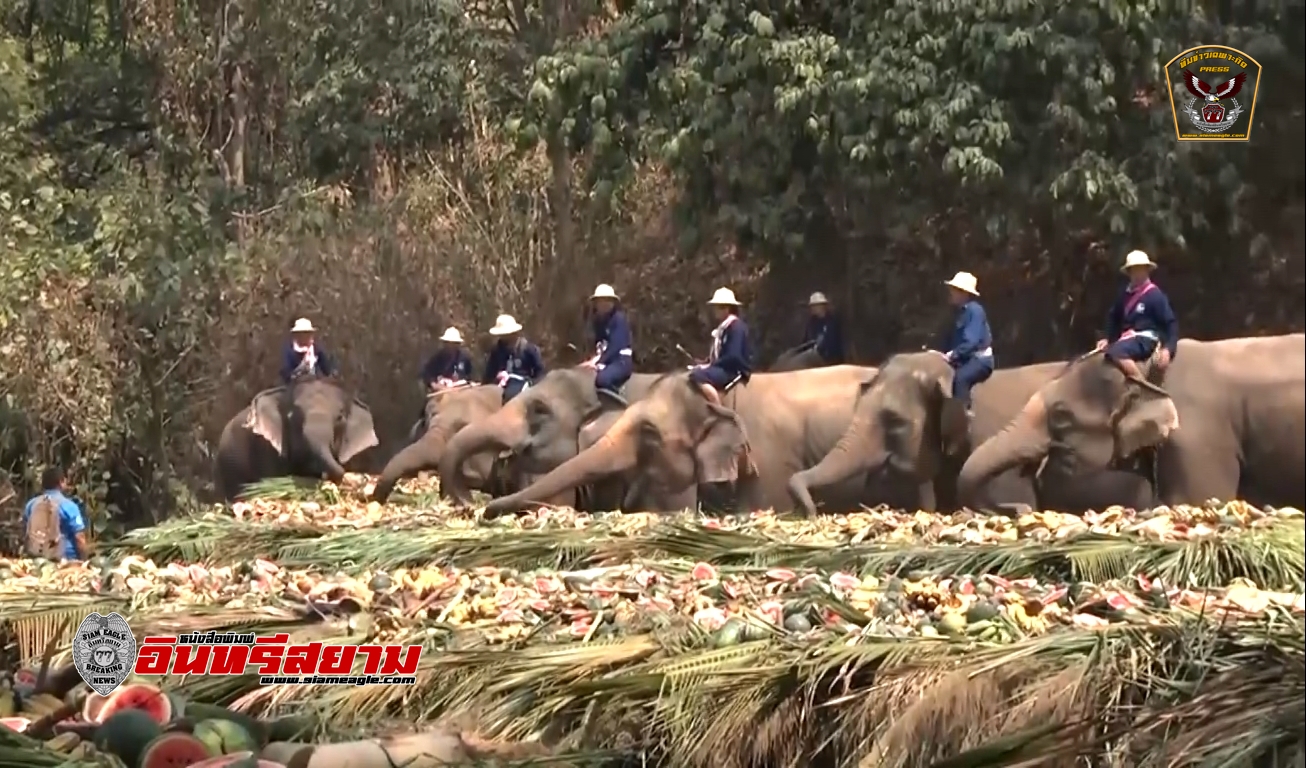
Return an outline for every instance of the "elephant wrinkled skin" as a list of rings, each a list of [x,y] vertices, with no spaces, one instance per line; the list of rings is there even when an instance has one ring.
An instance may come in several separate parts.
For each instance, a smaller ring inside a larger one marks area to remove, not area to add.
[[[921,508],[956,508],[955,478],[972,445],[996,433],[1015,415],[1030,396],[1065,367],[1062,362],[999,370],[973,390],[973,422],[968,425],[964,407],[951,398],[953,370],[941,353],[928,351],[897,354],[873,377],[862,383],[853,417],[839,441],[819,463],[790,477],[787,489],[798,506],[810,515],[816,512],[812,491],[884,468],[918,485]],[[1031,480],[1014,471],[986,487],[985,504],[1036,504]]]
[[[1306,463],[1306,335],[1293,334],[1259,338],[1240,338],[1209,342],[1182,340],[1160,387],[1129,381],[1100,354],[1087,355],[1065,366],[1063,372],[1036,392],[1006,428],[977,447],[964,465],[957,484],[963,500],[991,477],[1014,466],[1046,460],[1039,481],[1047,486],[1104,471],[1144,449],[1156,448],[1157,497],[1163,504],[1200,504],[1209,500],[1243,498],[1258,504],[1303,506],[1306,489],[1303,467]]]
[[[447,444],[439,465],[443,491],[458,503],[465,506],[471,503],[466,485],[461,481],[463,465],[470,456],[488,451],[511,452],[517,471],[536,476],[550,472],[578,454],[583,448],[582,441],[594,442],[614,419],[611,415],[623,411],[628,403],[641,399],[659,374],[634,374],[623,389],[622,398],[601,396],[595,390],[593,369],[579,367],[554,370],[493,414],[458,432]],[[655,499],[634,499],[626,490],[620,478],[593,488],[593,494],[579,505],[588,508],[617,508],[625,497],[635,506],[654,510],[684,509],[685,497],[681,494]],[[543,501],[556,504],[572,504],[576,495],[569,488]]]
[[[323,477],[339,482],[345,474],[344,464],[353,457],[378,444],[370,409],[332,379],[310,378],[261,392],[225,426],[218,446],[215,486],[225,500],[235,500],[243,486],[271,476],[292,475]]]
[[[464,428],[497,412],[502,405],[502,389],[493,385],[477,385],[441,390],[427,395],[425,421],[428,427],[418,440],[405,447],[386,464],[378,481],[372,499],[384,504],[399,480],[438,467],[449,440]],[[466,486],[483,490],[490,488],[495,478],[496,456],[494,452],[484,452],[472,456],[462,467],[462,482]]]
[[[874,375],[875,369],[843,365],[792,372],[759,374],[725,395],[726,408],[708,403],[681,372],[659,376],[643,399],[632,403],[594,445],[525,489],[489,504],[487,515],[516,511],[538,499],[637,469],[642,480],[672,493],[702,485],[734,483],[740,507],[785,510],[793,508],[785,486],[791,474],[819,461],[839,439],[851,417],[860,384]],[[867,489],[864,477],[857,477],[825,490],[828,502],[840,509],[853,509],[882,493],[884,489]],[[746,468],[750,459],[756,472]]]

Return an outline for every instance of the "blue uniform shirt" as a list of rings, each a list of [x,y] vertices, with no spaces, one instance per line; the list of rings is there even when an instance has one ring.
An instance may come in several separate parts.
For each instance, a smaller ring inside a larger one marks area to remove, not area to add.
[[[482,383],[496,384],[500,372],[523,377],[530,381],[536,381],[545,375],[546,371],[538,346],[524,339],[520,339],[514,344],[510,345],[502,342],[496,343],[488,355]]]
[[[593,321],[593,329],[596,342],[596,351],[598,355],[597,366],[604,367],[614,364],[622,357],[633,357],[633,346],[631,330],[625,313],[620,310],[615,310],[604,317],[596,316]]]
[[[283,361],[280,375],[283,383],[289,384],[293,374],[302,361],[305,353],[296,350],[293,341],[288,341],[283,352]],[[335,375],[337,369],[333,360],[327,352],[319,345],[315,345],[316,362],[312,373],[323,377]]]
[[[1176,355],[1179,336],[1176,316],[1166,294],[1149,280],[1134,291],[1127,284],[1109,311],[1106,324],[1106,336],[1108,343],[1113,343],[1120,339],[1126,332],[1156,338],[1169,353],[1172,361]]]
[[[751,362],[752,352],[749,337],[749,330],[742,318],[735,316],[734,320],[721,331],[720,345],[716,346],[710,364],[727,372],[732,376],[747,376],[751,371]]]
[[[29,499],[24,509],[23,516],[24,530],[27,525],[36,502],[44,495],[50,495],[58,505],[59,523],[60,532],[64,542],[64,559],[74,560],[79,558],[74,539],[77,534],[86,530],[85,520],[79,508],[75,502],[65,496],[61,491],[53,490]]]
[[[839,363],[843,361],[843,344],[841,323],[838,317],[832,313],[828,313],[823,317],[809,316],[805,334],[803,340],[804,344],[812,343],[817,352],[824,361]]]
[[[952,328],[934,349],[949,354],[953,366],[960,366],[981,353],[992,354],[992,336],[985,312],[977,300],[970,300],[958,308]]]
[[[470,381],[472,377],[472,360],[467,351],[460,347],[455,348],[442,348],[433,354],[424,365],[421,371],[421,379],[428,388],[438,379],[448,379],[454,381]]]

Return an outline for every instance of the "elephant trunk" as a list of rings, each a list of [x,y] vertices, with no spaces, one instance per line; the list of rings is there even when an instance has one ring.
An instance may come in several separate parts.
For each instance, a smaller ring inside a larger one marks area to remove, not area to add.
[[[634,441],[630,437],[610,432],[601,438],[592,446],[516,493],[492,501],[486,508],[486,515],[490,516],[517,511],[537,500],[548,499],[581,486],[597,482],[617,474],[627,472],[637,464],[637,458]]]
[[[448,435],[443,431],[433,429],[417,441],[407,446],[392,458],[385,466],[375,488],[372,499],[380,503],[385,503],[400,479],[413,476],[422,471],[438,468],[448,440]]]
[[[884,466],[889,459],[882,437],[865,416],[855,418],[838,442],[820,462],[811,468],[794,474],[788,482],[788,490],[795,503],[805,511],[808,516],[815,516],[816,509],[810,489],[819,489],[840,483],[859,473],[875,471]]]
[[[444,494],[465,507],[471,503],[470,493],[463,479],[463,465],[471,457],[479,453],[495,450],[500,451],[516,448],[527,439],[528,433],[524,415],[514,410],[505,409],[461,430],[446,444],[443,455],[439,461],[439,474]]]
[[[345,475],[345,469],[336,458],[334,425],[329,423],[324,425],[310,422],[304,426],[304,436],[309,451],[318,461],[327,478],[333,482],[339,483]]]
[[[960,503],[973,505],[980,491],[990,480],[1015,467],[1039,463],[1047,454],[1050,444],[1046,421],[1046,407],[1041,395],[1035,394],[1017,417],[1000,432],[982,443],[969,455],[956,481]]]

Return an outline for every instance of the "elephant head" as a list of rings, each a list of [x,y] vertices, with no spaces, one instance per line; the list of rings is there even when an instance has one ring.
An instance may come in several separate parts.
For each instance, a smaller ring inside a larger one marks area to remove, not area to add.
[[[359,453],[378,444],[370,409],[331,379],[309,378],[259,393],[252,401],[246,428],[266,441],[288,461],[292,472],[307,474],[325,473],[333,481],[340,482],[345,472],[343,464]]]
[[[1179,415],[1172,399],[1164,390],[1145,381],[1129,379],[1099,352],[1086,355],[1068,364],[1065,370],[1034,394],[1014,420],[1001,431],[976,448],[965,463],[958,479],[958,491],[963,502],[971,500],[988,480],[1014,467],[1043,465],[1039,477],[1042,484],[1101,472],[1145,449],[1160,446],[1179,425]]]
[[[967,449],[968,423],[964,406],[951,397],[953,370],[945,358],[936,352],[898,354],[874,375],[862,383],[851,422],[839,441],[817,465],[796,474],[789,480],[789,490],[796,503],[810,514],[816,513],[810,490],[840,483],[859,473],[869,473],[888,468],[901,475],[927,481],[936,477],[945,458],[959,456]]]
[[[644,398],[630,405],[593,445],[517,493],[496,500],[486,507],[487,515],[514,511],[534,501],[550,498],[565,491],[634,472],[639,475],[635,487],[656,487],[670,494],[680,493],[694,485],[736,481],[747,440],[744,427],[736,412],[707,402],[683,373],[666,374],[653,384]]]
[[[625,403],[616,398],[600,398],[595,389],[593,369],[577,368],[552,371],[541,380],[515,397],[495,413],[459,431],[447,444],[438,466],[444,492],[460,504],[470,504],[470,498],[464,478],[463,466],[469,457],[486,452],[507,452],[513,454],[516,471],[527,474],[547,473],[578,454],[578,441],[582,427],[608,410],[624,408]]]
[[[384,504],[400,478],[412,476],[421,471],[438,467],[451,438],[470,425],[492,415],[500,408],[502,392],[498,386],[481,385],[444,389],[428,394],[425,409],[427,428],[420,438],[396,454],[384,467],[373,494],[373,499]],[[463,482],[474,487],[487,487],[494,469],[495,456],[491,452],[471,456],[462,467]]]

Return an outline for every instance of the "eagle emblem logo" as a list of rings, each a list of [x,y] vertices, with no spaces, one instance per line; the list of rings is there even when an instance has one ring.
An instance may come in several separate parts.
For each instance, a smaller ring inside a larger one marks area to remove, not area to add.
[[[1190,49],[1171,60],[1166,67],[1167,81],[1171,83],[1171,104],[1176,123],[1176,132],[1178,140],[1248,140],[1256,91],[1259,85],[1260,65],[1244,53],[1224,46],[1205,45]],[[1252,91],[1251,100],[1245,98],[1248,90]],[[1243,126],[1238,124],[1243,117],[1247,118]],[[1182,81],[1181,89],[1174,80]]]

